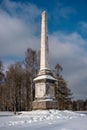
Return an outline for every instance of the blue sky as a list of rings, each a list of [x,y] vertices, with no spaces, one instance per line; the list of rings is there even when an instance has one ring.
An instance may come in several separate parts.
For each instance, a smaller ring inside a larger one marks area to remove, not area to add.
[[[40,48],[41,16],[42,11],[46,10],[48,15],[48,28],[49,38],[50,58],[50,67],[52,68],[58,63],[62,65],[64,69],[62,73],[66,81],[68,81],[68,86],[72,91],[75,94],[73,95],[75,99],[87,99],[87,14],[86,16],[87,8],[87,0],[0,0],[0,59],[3,61],[6,68],[12,63],[16,62],[17,61],[23,61],[25,56],[25,52],[27,49],[29,47],[36,50],[39,50]]]

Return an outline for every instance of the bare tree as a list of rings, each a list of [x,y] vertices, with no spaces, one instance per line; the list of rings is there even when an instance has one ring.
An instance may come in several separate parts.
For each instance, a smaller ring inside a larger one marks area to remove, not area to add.
[[[25,53],[25,63],[26,77],[26,85],[25,83],[26,91],[26,110],[32,110],[32,103],[34,96],[33,98],[34,89],[34,85],[33,80],[36,75],[38,67],[37,60],[37,55],[36,51],[35,51],[31,49],[29,47]]]
[[[7,73],[7,80],[6,78],[8,89],[9,87],[10,97],[9,96],[10,100],[11,104],[10,104],[12,108],[11,108],[14,112],[15,115],[17,110],[21,110],[21,97],[24,95],[21,95],[21,94],[23,90],[23,86],[22,88],[23,84],[23,78],[24,80],[23,75],[23,69],[21,64],[19,63],[14,64],[10,65],[10,66]]]
[[[5,86],[4,88],[4,82],[5,76],[3,72],[3,64],[1,60],[0,61],[0,110],[4,110],[5,109],[4,105],[5,101],[5,95],[4,92],[5,94],[4,90]]]
[[[63,68],[60,64],[57,64],[55,67],[54,73],[55,71],[55,76],[58,78],[59,77],[61,72],[62,72]]]

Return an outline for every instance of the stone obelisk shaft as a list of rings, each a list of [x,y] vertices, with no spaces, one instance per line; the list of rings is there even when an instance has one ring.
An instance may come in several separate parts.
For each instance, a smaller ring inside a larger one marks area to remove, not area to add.
[[[45,11],[42,13],[42,19],[41,32],[41,51],[40,64],[40,70],[44,70],[49,69],[49,62],[48,64],[49,58],[48,57],[49,53],[48,42],[48,36],[47,23],[47,15]]]

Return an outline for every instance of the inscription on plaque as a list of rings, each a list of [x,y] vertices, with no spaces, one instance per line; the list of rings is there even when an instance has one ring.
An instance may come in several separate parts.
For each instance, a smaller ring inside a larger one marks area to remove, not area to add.
[[[44,97],[45,93],[45,83],[38,83],[35,85],[36,89],[36,94],[35,92],[36,98],[39,98]]]
[[[54,97],[55,93],[54,92],[54,85],[49,83],[47,83],[46,86],[46,95],[50,97]]]

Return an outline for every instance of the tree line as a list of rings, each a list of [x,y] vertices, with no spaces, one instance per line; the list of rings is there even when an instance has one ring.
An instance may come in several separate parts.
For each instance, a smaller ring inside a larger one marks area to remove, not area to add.
[[[28,48],[25,53],[25,59],[22,63],[18,62],[17,62],[14,64],[9,65],[8,69],[4,74],[3,68],[3,64],[1,60],[0,63],[0,111],[13,111],[15,115],[17,111],[27,111],[32,110],[32,101],[34,100],[35,96],[35,88],[33,80],[37,75],[39,69],[40,57],[40,52],[38,53],[30,48]],[[58,109],[62,110],[65,109],[75,110],[76,106],[76,103],[74,102],[72,102],[72,93],[68,86],[67,82],[66,82],[61,74],[61,73],[63,69],[61,65],[60,64],[56,64],[58,65],[55,65],[53,72],[54,75],[57,80],[56,85],[56,91],[55,95],[57,100],[58,100]],[[85,106],[87,107],[87,101]]]

